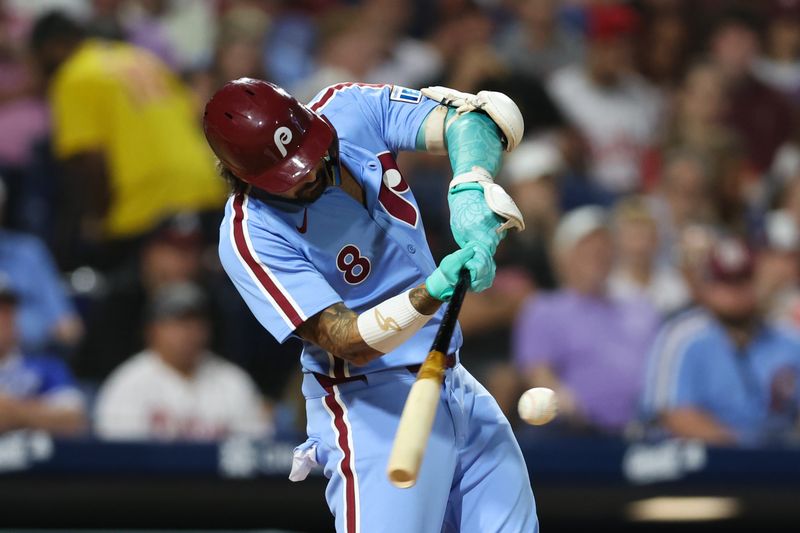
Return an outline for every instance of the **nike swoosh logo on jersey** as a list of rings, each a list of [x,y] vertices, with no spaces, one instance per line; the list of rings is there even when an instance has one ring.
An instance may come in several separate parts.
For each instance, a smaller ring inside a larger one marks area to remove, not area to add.
[[[301,226],[296,226],[296,228],[301,234],[305,234],[307,230],[307,219],[308,221],[307,212],[307,208],[304,209],[304,214],[303,221]]]

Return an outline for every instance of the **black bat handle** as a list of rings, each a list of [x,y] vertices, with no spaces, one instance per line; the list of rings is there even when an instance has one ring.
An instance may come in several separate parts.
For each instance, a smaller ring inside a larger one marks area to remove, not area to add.
[[[433,351],[437,351],[443,354],[447,354],[450,342],[464,297],[469,286],[470,278],[470,272],[466,269],[462,269],[459,274],[459,278],[445,312],[431,349]]]

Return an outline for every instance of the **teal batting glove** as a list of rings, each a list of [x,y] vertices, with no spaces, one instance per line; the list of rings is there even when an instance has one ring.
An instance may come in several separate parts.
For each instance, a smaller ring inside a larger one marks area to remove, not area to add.
[[[469,270],[471,277],[470,289],[475,292],[480,292],[489,288],[492,284],[495,277],[496,270],[496,266],[492,255],[486,247],[478,242],[468,246],[474,250],[474,256],[466,262],[465,267]]]
[[[461,270],[466,267],[470,273],[470,289],[476,292],[482,291],[490,286],[494,278],[495,266],[491,255],[480,243],[472,246],[459,250],[445,257],[441,262],[439,266],[426,280],[426,288],[431,296],[444,302],[451,298]]]
[[[489,251],[490,255],[494,254],[499,243],[506,234],[505,230],[498,233],[497,229],[503,224],[504,220],[491,210],[486,203],[483,187],[478,183],[462,183],[452,188],[448,194],[448,201],[450,209],[450,221],[451,231],[456,242],[463,248],[479,243]]]

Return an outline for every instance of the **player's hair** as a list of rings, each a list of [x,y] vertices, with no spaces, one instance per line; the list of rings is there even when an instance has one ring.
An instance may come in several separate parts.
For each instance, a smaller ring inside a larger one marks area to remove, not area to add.
[[[237,177],[231,170],[224,165],[221,161],[217,160],[216,163],[216,169],[218,174],[225,180],[229,187],[232,194],[237,194],[246,190],[248,186],[246,182]]]
[[[60,11],[51,11],[37,19],[30,33],[29,42],[30,49],[34,51],[40,51],[46,44],[57,41],[66,42],[76,42],[82,40],[86,35],[86,30],[76,21]]]

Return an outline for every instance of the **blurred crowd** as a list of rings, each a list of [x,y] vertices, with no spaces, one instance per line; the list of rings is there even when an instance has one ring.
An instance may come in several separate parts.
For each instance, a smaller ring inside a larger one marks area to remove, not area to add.
[[[530,439],[584,434],[652,438],[674,435],[728,446],[798,441],[800,399],[800,0],[731,1],[721,0],[297,0],[4,0],[0,10],[0,431],[31,426],[67,435],[95,434],[108,439],[213,439],[236,433],[265,437],[304,431],[296,340],[280,345],[258,325],[220,268],[215,237],[227,193],[199,127],[205,102],[226,81],[244,76],[268,79],[305,101],[330,84],[346,81],[502,91],[517,102],[526,120],[525,141],[506,158],[500,179],[525,214],[528,230],[506,238],[497,251],[498,275],[492,289],[468,296],[460,317],[466,340],[460,356],[492,392],[515,425],[517,400],[524,389],[543,385],[556,391],[561,416],[546,428],[519,428]],[[401,155],[400,166],[422,211],[432,250],[438,259],[452,249],[445,192],[450,175],[448,159],[414,153]]]

